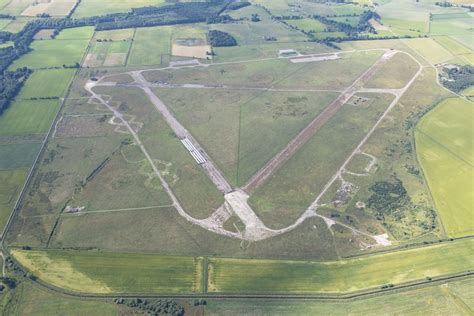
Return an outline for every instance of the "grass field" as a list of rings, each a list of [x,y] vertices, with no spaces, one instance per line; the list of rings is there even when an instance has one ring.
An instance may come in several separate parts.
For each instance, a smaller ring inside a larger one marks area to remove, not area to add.
[[[273,228],[283,228],[293,223],[313,201],[330,179],[336,172],[368,131],[382,114],[393,97],[381,95],[379,96],[371,95],[370,98],[377,98],[367,107],[359,107],[347,105],[342,108],[298,151],[264,184],[251,196],[249,202],[255,211],[266,225]]]
[[[81,27],[62,30],[56,37],[55,39],[60,40],[88,40],[93,36],[95,28],[92,26],[88,26],[84,27]]]
[[[0,180],[2,184],[0,187],[0,229],[4,230],[3,229],[10,214],[22,187],[27,175],[28,170],[22,169],[18,169],[14,170],[8,170],[0,171]]]
[[[28,20],[26,19],[17,19],[13,21],[12,21],[1,30],[3,31],[7,31],[13,33],[17,33],[23,29],[24,27],[28,22]]]
[[[434,110],[424,117],[418,125],[416,132],[417,153],[429,185],[440,216],[447,234],[454,237],[474,234],[474,218],[472,214],[474,203],[474,146],[472,140],[474,132],[471,118],[474,114],[472,105],[465,101],[458,99],[448,99],[439,105]]]
[[[86,300],[68,297],[28,283],[22,283],[14,289],[15,294],[4,309],[0,311],[7,315],[13,315],[18,316],[22,315],[55,316],[65,315],[78,316],[88,315],[95,316],[115,316],[124,309],[111,302],[92,300]]]
[[[0,170],[8,170],[20,168],[26,168],[30,167],[36,157],[41,145],[40,143],[21,143],[19,144],[10,144],[0,145]]]
[[[189,256],[216,255],[228,257],[249,258],[271,258],[325,260],[335,260],[337,256],[335,252],[332,234],[321,219],[310,219],[294,230],[286,234],[259,242],[242,245],[240,240],[218,236],[186,221],[172,208],[154,208],[112,212],[92,213],[81,216],[63,215],[59,223],[50,245],[54,248],[90,248],[118,252],[147,252],[163,255],[184,255]],[[29,244],[27,240],[22,239],[17,245]],[[22,238],[31,233],[24,228]]]
[[[40,279],[55,286],[72,291],[86,293],[202,293],[202,258],[196,257],[189,257],[163,256],[136,254],[71,251],[25,251],[16,249],[11,251],[13,257]]]
[[[398,293],[390,293],[374,297],[342,302],[319,302],[304,301],[306,302],[252,300],[241,301],[231,300],[225,301],[209,300],[206,309],[206,315],[274,315],[279,316],[302,315],[378,315],[456,315],[460,316],[470,312],[474,283],[473,279],[468,279],[435,286]]]
[[[149,81],[164,80],[171,83],[188,84],[193,83],[215,85],[227,85],[235,88],[244,87],[267,87],[295,89],[339,89],[347,87],[366,70],[383,54],[379,50],[369,52],[358,52],[346,54],[341,59],[321,62],[312,62],[300,64],[291,63],[287,60],[279,59],[236,63],[238,64],[217,65],[205,68],[180,69],[164,71],[151,71],[143,74]],[[334,76],[333,73],[344,69],[339,76]],[[278,50],[275,48],[273,57],[277,56]]]
[[[18,97],[20,99],[24,99],[46,97],[63,97],[75,73],[75,69],[50,69],[46,70],[35,70],[25,83]]]
[[[130,40],[134,39],[135,29],[118,29],[120,30],[115,30],[97,31],[95,34],[95,39],[101,40],[116,41]]]
[[[398,284],[433,277],[470,270],[474,267],[474,258],[472,254],[473,240],[468,239],[421,248],[367,256],[333,262],[282,261],[262,260],[223,259],[209,258],[209,278],[208,291],[212,293],[338,293],[352,292],[372,288],[378,288],[386,284]]]
[[[288,24],[298,28],[298,29],[302,30],[306,32],[322,32],[326,29],[326,25],[319,21],[315,19],[311,19],[307,18],[306,19],[302,19],[290,20],[286,21]]]
[[[103,15],[111,13],[124,12],[130,11],[131,8],[136,8],[148,6],[154,6],[166,4],[164,0],[122,0],[118,2],[114,0],[82,0],[81,3],[73,15],[74,18]]]
[[[398,53],[380,68],[370,81],[365,84],[366,87],[380,88],[399,89],[404,87],[413,77],[416,73],[420,67],[417,62],[412,59],[412,58],[405,54]]]
[[[156,89],[157,93],[171,109],[181,123],[187,127],[211,156],[232,183],[242,185],[283,147],[336,97],[336,93],[286,92],[258,92],[242,90],[226,90],[216,91],[205,89],[201,90],[191,89]]]
[[[52,121],[55,116],[59,106],[59,100],[37,100],[33,101],[27,100],[19,100],[13,102],[0,118],[0,136],[9,135],[34,134],[46,133],[50,127]]]
[[[14,62],[10,67],[10,69],[14,69],[22,67],[28,67],[34,69],[56,67],[62,67],[63,65],[72,66],[76,63],[80,63],[84,53],[88,45],[89,40],[39,40],[32,42],[31,47],[32,51]]]
[[[171,54],[171,43],[172,27],[166,26],[160,26],[162,27],[141,28],[137,28],[130,54],[128,65],[158,65],[163,63],[163,58],[168,58]],[[151,55],[150,52],[154,52]]]

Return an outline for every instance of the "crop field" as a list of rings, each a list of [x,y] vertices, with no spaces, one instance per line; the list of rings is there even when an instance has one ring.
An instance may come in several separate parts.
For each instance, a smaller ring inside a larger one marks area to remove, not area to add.
[[[13,170],[0,170],[0,178],[2,185],[0,188],[0,226],[2,230],[9,216],[19,194],[27,175],[28,170],[22,169],[17,169]]]
[[[271,315],[288,316],[297,314],[302,315],[376,315],[381,313],[387,315],[434,315],[438,314],[447,315],[465,315],[472,299],[471,295],[474,284],[473,279],[468,279],[420,289],[399,293],[391,293],[370,298],[358,299],[347,302],[315,302],[307,301],[303,303],[283,300],[279,301],[269,300],[235,301],[237,300],[208,301],[206,314],[213,315]]]
[[[62,30],[56,37],[55,39],[60,40],[89,40],[93,35],[95,31],[94,32],[94,27],[91,27],[88,26],[84,27],[74,28]]]
[[[35,70],[25,83],[24,87],[18,97],[20,99],[42,98],[51,97],[62,97],[65,95],[67,87],[69,86],[75,73],[75,69],[50,69],[46,70]]]
[[[338,293],[353,292],[370,288],[376,288],[388,284],[400,284],[412,281],[458,272],[474,267],[474,259],[471,253],[473,245],[473,240],[464,240],[427,247],[349,259],[336,262],[325,262],[253,260],[209,258],[209,276],[208,291],[212,293],[280,293],[284,292],[299,293]]]
[[[474,18],[467,13],[463,12],[464,13],[442,14],[434,14],[430,23],[430,35],[456,35],[471,34],[472,30],[472,25],[474,22]]]
[[[43,288],[28,283],[19,285],[18,293],[4,311],[10,315],[30,315],[32,314],[40,316],[63,315],[79,316],[84,315],[94,315],[115,316],[124,309],[113,303],[102,301],[93,301],[68,297],[61,295],[56,292],[49,291]]]
[[[322,32],[327,28],[324,24],[317,20],[313,19],[299,19],[295,20],[288,20],[287,23],[302,30],[306,32]]]
[[[0,144],[0,170],[9,170],[21,168],[26,168],[30,167],[34,160],[40,148],[41,144],[37,143],[18,143],[16,144]]]
[[[159,26],[161,27],[145,28],[140,28],[136,30],[133,43],[131,48],[130,55],[128,62],[128,65],[161,65],[165,60],[169,60],[169,56],[171,55],[171,43],[172,27],[166,26]],[[149,54],[150,50],[153,54]]]
[[[121,66],[125,65],[128,54],[130,48],[131,42],[126,40],[119,41],[95,42],[89,52],[85,58],[84,62],[84,66],[89,67],[114,66]]]
[[[17,33],[23,29],[24,27],[28,22],[28,20],[26,19],[16,19],[7,24],[2,30],[3,31],[7,31],[13,33]]]
[[[42,280],[55,286],[77,292],[92,293],[200,293],[202,289],[202,258],[194,257],[180,257],[131,254],[67,251],[34,251],[12,250],[12,255],[24,266],[33,272]]]
[[[55,67],[61,67],[64,65],[73,66],[77,63],[80,63],[90,40],[60,40],[56,39],[54,40],[44,40],[36,41],[31,44],[32,52],[28,53],[12,64],[11,68],[14,69],[28,66],[29,68],[37,69]]]
[[[472,50],[467,47],[461,43],[451,37],[445,36],[442,36],[438,37],[434,37],[434,40],[443,46],[451,52],[452,54],[457,55],[467,54],[472,53]]]
[[[419,124],[416,131],[416,137],[419,160],[426,176],[445,229],[450,236],[457,237],[473,234],[474,220],[472,213],[472,207],[474,203],[474,184],[472,180],[474,176],[474,150],[472,140],[474,133],[471,119],[473,114],[472,105],[459,99],[448,99],[427,115]]]
[[[392,98],[391,96],[377,96],[376,101],[366,107],[361,107],[346,105],[333,116],[300,151],[295,154],[268,182],[258,189],[250,199],[250,203],[256,212],[266,224],[273,228],[280,228],[285,227],[293,223],[313,201],[334,174],[385,110]],[[344,134],[342,130],[351,130],[350,135]],[[331,160],[326,160],[321,157],[331,156]]]
[[[436,64],[449,61],[450,59],[454,57],[449,51],[439,44],[434,40],[430,38],[422,38],[420,39],[410,39],[405,41],[406,44],[417,52],[427,60],[430,64]]]
[[[130,9],[148,6],[154,6],[166,4],[164,0],[122,0],[118,2],[114,0],[82,0],[80,4],[76,10],[73,16],[76,18],[103,15],[111,13],[124,12],[130,11]]]
[[[68,15],[76,3],[77,0],[53,0],[45,2],[34,3],[25,9],[21,14],[23,16],[29,16],[33,17],[42,14],[48,14],[51,16],[64,16]]]
[[[52,121],[55,116],[59,106],[59,100],[19,100],[14,102],[13,102],[0,118],[0,136],[28,134],[39,134],[46,133],[51,125]]]

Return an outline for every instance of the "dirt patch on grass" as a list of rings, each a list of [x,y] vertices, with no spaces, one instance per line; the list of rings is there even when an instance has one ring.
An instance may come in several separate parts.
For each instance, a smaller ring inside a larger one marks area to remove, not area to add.
[[[210,54],[212,50],[210,45],[188,46],[176,44],[173,44],[172,49],[172,55],[174,56],[187,57],[204,59],[211,58]]]
[[[107,55],[104,62],[103,61],[103,66],[113,66],[122,65],[126,62],[125,61],[127,54],[123,53],[111,53]]]
[[[38,31],[34,37],[35,40],[52,39],[53,33],[54,35],[54,30],[52,29],[47,29],[45,30],[40,30],[39,33]]]

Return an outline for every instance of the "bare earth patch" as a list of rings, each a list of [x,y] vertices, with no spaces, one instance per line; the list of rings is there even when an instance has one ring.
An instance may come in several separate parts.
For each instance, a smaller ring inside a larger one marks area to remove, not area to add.
[[[211,52],[211,47],[210,45],[188,46],[173,44],[172,49],[172,55],[174,56],[187,57],[204,59],[211,58],[211,57],[212,56],[207,54]]]

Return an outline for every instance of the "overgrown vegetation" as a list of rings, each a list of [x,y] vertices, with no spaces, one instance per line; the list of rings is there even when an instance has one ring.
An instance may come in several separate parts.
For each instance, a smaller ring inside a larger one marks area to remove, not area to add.
[[[133,309],[137,309],[141,312],[154,316],[163,315],[180,316],[184,315],[184,307],[180,304],[174,300],[166,299],[150,300],[137,298],[133,299],[128,299],[118,298],[113,301],[117,304],[123,304]]]
[[[7,107],[8,107],[12,100],[16,95],[22,87],[24,82],[30,74],[31,70],[27,68],[21,68],[14,71],[6,71],[0,74],[0,116]]]
[[[443,85],[447,88],[455,92],[459,92],[474,85],[474,67],[471,65],[457,66],[459,65],[445,65],[442,69],[442,73],[440,74],[440,78]]]
[[[215,47],[223,47],[236,46],[237,42],[235,38],[231,35],[225,32],[217,30],[213,30],[209,31],[209,40],[212,46]]]

